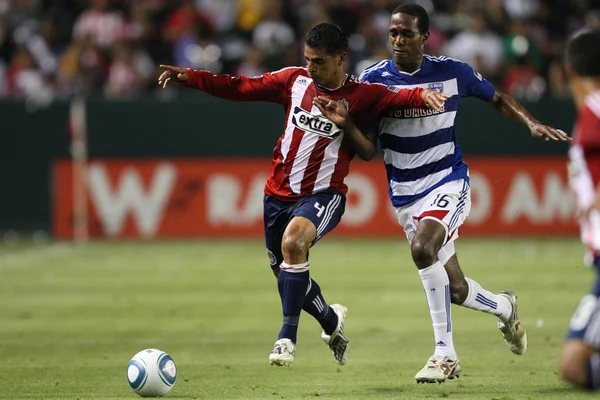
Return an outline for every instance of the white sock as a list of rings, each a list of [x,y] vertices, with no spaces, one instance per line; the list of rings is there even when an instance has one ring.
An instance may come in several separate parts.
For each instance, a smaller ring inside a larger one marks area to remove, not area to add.
[[[465,278],[469,287],[469,292],[465,302],[461,306],[476,310],[482,311],[496,316],[500,316],[506,319],[510,318],[512,310],[512,305],[506,297],[495,294],[483,289],[479,283],[469,278]]]
[[[435,354],[440,355],[447,356],[454,360],[458,359],[457,358],[453,343],[451,316],[451,307],[449,279],[442,263],[438,261],[425,269],[418,270],[420,275],[425,291],[431,315],[436,346],[435,347]]]

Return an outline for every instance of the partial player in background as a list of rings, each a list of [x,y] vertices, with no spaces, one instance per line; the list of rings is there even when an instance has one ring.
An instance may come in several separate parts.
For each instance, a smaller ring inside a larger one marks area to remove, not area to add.
[[[383,117],[367,130],[368,140],[355,141],[358,153],[371,157],[375,156],[377,137],[381,141],[389,185],[389,193],[400,224],[403,228],[410,243],[412,258],[418,268],[425,292],[433,325],[435,350],[423,368],[415,376],[417,382],[439,382],[459,376],[461,367],[453,342],[450,302],[469,308],[497,316],[499,330],[512,352],[521,356],[527,350],[527,336],[517,314],[516,295],[511,291],[505,290],[498,294],[486,290],[476,281],[464,277],[455,253],[454,242],[458,237],[460,228],[470,211],[471,203],[468,166],[464,161],[454,133],[454,124],[460,97],[475,97],[491,104],[501,113],[527,126],[533,137],[549,140],[570,140],[565,133],[540,123],[514,98],[499,91],[469,65],[463,62],[445,57],[434,57],[424,54],[424,47],[429,37],[429,18],[425,9],[415,3],[398,6],[392,13],[389,28],[389,41],[393,54],[392,59],[380,61],[366,69],[360,76],[366,81],[406,88],[431,88],[451,96],[442,111],[395,110]]]
[[[560,363],[560,371],[564,379],[582,388],[595,389],[600,388],[600,300],[600,192],[600,29],[577,34],[569,43],[567,51],[566,68],[572,93],[578,112],[578,117],[574,131],[574,139],[569,151],[569,173],[570,183],[578,204],[581,239],[587,248],[586,261],[596,269],[596,279],[590,291],[581,301],[571,319],[567,339],[563,346]]]
[[[324,93],[344,104],[360,127],[390,109],[430,107],[436,110],[442,109],[447,96],[430,89],[400,89],[379,84],[364,83],[344,72],[344,63],[347,57],[348,37],[336,25],[324,23],[316,26],[307,33],[305,40],[305,56],[308,67],[289,67],[257,77],[233,77],[226,75],[214,75],[210,72],[163,65],[164,71],[159,78],[159,84],[165,86],[170,82],[177,82],[219,97],[236,101],[260,101],[278,103],[284,107],[286,114],[284,130],[274,150],[271,173],[265,185],[264,220],[266,245],[272,270],[277,277],[283,312],[283,325],[269,359],[272,365],[288,365],[294,361],[300,313],[303,309],[318,320],[323,329],[322,337],[333,353],[337,364],[345,364],[348,356],[348,340],[344,333],[345,307],[339,304],[327,305],[319,286],[309,273],[308,250],[338,224],[344,211],[347,189],[344,180],[355,152],[343,130],[321,115],[312,100],[319,94]],[[248,134],[265,134],[262,132],[248,132]]]

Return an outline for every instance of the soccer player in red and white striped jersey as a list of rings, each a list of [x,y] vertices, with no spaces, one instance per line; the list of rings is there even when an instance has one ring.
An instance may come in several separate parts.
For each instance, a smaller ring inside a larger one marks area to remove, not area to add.
[[[346,308],[340,304],[327,305],[316,282],[309,276],[308,249],[338,224],[344,211],[347,187],[344,181],[355,153],[352,143],[344,134],[344,130],[323,116],[314,102],[316,97],[322,96],[339,101],[347,107],[354,123],[345,127],[347,135],[361,134],[358,130],[388,110],[403,108],[426,108],[441,109],[448,96],[429,89],[400,89],[380,84],[369,84],[345,73],[343,66],[347,56],[348,38],[336,25],[322,23],[312,28],[305,37],[305,49],[306,67],[289,67],[257,77],[235,77],[164,65],[160,66],[165,70],[159,78],[159,84],[164,86],[173,81],[198,89],[215,96],[235,101],[258,101],[279,103],[285,108],[286,116],[283,133],[274,149],[271,172],[265,186],[264,215],[266,245],[272,269],[277,277],[284,317],[283,325],[269,359],[272,365],[288,365],[294,361],[299,318],[302,308],[316,318],[323,328],[322,337],[331,349],[338,364],[345,364],[348,357],[348,341],[343,330]]]
[[[564,379],[578,386],[593,390],[600,389],[600,44],[600,29],[578,33],[568,44],[566,65],[571,89],[578,113],[572,144],[569,150],[569,173],[570,183],[575,195],[579,211],[579,220],[582,240],[587,248],[586,261],[596,269],[596,279],[589,293],[584,296],[570,321],[567,339],[563,346],[560,363],[561,373]]]

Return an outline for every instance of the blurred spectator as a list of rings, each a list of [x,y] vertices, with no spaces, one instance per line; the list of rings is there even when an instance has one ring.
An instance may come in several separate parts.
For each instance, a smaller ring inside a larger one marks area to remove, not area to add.
[[[459,33],[446,44],[442,51],[446,55],[456,58],[468,63],[489,79],[493,81],[498,77],[503,59],[503,53],[501,37],[487,28],[485,17],[482,12],[476,12],[471,15],[469,27],[463,31]]]
[[[8,91],[13,97],[22,98],[35,95],[41,91],[45,86],[43,77],[40,71],[36,66],[35,61],[27,49],[19,49],[13,57],[7,72]]]
[[[252,47],[248,49],[246,55],[245,60],[240,64],[235,72],[235,75],[240,76],[259,76],[268,71],[264,63],[263,53],[257,47]]]
[[[83,95],[99,95],[130,99],[158,91],[155,81],[158,63],[167,63],[230,74],[254,76],[289,65],[303,65],[303,41],[306,30],[324,20],[338,24],[349,34],[348,70],[358,75],[368,65],[389,57],[388,28],[390,13],[401,2],[394,0],[0,0],[0,97],[27,97],[37,90],[50,91],[61,98]],[[583,27],[600,26],[600,0],[403,0],[423,5],[430,14],[430,36],[425,51],[433,55],[446,55],[470,63],[489,79],[514,95],[532,100],[544,95],[568,96],[562,64],[562,50],[569,35]]]
[[[105,92],[108,97],[131,98],[136,98],[140,96],[148,83],[153,77],[154,67],[151,61],[143,51],[135,51],[129,46],[122,44],[114,45],[112,61],[109,68],[108,75],[106,83]]]
[[[113,44],[117,39],[121,38],[125,24],[123,18],[118,12],[110,10],[109,5],[109,0],[89,0],[90,4],[90,8],[84,11],[78,18],[75,23],[73,35],[75,39],[80,39],[86,37],[90,37],[93,43],[101,47],[106,48]]]
[[[295,33],[292,27],[284,18],[283,2],[279,0],[269,0],[266,4],[267,8],[263,11],[262,20],[254,27],[252,38],[252,44],[264,54],[267,64],[272,66],[273,69],[278,69],[282,67],[280,60],[283,54],[287,52],[290,46],[294,44],[296,40]]]

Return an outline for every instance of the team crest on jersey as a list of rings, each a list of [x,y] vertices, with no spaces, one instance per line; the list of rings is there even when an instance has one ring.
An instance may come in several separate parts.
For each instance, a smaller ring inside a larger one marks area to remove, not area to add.
[[[339,102],[344,105],[347,110],[349,109],[349,105],[346,99],[344,98],[342,98]]]
[[[293,110],[292,122],[294,126],[307,132],[319,135],[320,136],[332,139],[336,138],[344,131],[324,116],[322,115],[315,115],[297,106]]]
[[[430,83],[428,86],[429,88],[441,93],[443,93],[443,83]]]
[[[400,87],[398,86],[389,85],[387,88],[389,90],[393,92],[398,93],[400,91]]]
[[[273,266],[277,265],[277,259],[273,252],[271,250],[267,249],[266,248],[268,256],[270,265]]]

